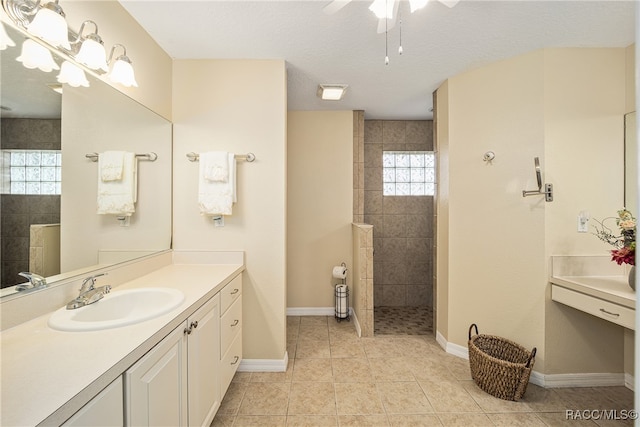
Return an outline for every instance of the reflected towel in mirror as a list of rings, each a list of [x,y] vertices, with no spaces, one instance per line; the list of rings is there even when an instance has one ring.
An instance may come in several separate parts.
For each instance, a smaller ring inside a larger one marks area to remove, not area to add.
[[[122,215],[129,216],[135,212],[135,203],[137,199],[137,163],[135,153],[131,152],[123,152],[123,168],[121,178],[117,180],[105,181],[99,177],[98,182],[97,209],[97,214],[103,214]],[[103,153],[99,155],[99,162],[103,158]]]

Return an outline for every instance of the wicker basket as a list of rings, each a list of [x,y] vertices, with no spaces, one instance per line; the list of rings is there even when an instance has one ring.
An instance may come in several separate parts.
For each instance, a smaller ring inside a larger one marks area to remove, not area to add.
[[[535,359],[536,347],[530,352],[515,342],[496,336],[479,334],[477,324],[472,324],[469,329],[469,337],[468,346],[471,375],[476,384],[484,391],[496,397],[507,400],[517,401],[524,395]],[[476,336],[471,336],[473,327],[475,330]]]

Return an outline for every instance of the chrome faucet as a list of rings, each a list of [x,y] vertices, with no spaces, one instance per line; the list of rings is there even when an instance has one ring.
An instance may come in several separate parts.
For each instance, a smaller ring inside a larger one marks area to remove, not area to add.
[[[47,283],[45,278],[37,274],[29,272],[21,272],[17,274],[29,280],[29,283],[20,284],[15,287],[16,291],[22,291],[31,289],[42,288],[46,287]]]
[[[84,279],[79,292],[79,296],[68,303],[66,307],[68,310],[80,308],[94,303],[103,298],[105,294],[109,293],[111,289],[111,285],[107,285],[96,288],[95,285],[95,278],[106,275],[108,273],[100,273]]]

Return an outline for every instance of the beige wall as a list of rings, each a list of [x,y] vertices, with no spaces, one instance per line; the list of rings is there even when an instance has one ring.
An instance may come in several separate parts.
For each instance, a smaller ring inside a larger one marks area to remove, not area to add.
[[[287,292],[287,307],[334,307],[334,286],[338,281],[332,278],[332,268],[344,261],[350,271],[353,267],[351,239],[352,234],[351,223],[353,215],[353,111],[289,111],[287,125],[287,166],[287,280],[290,285]],[[351,274],[347,274],[347,285],[351,284]]]
[[[127,88],[119,84],[113,84],[106,78],[102,78],[106,83],[112,85],[122,92],[166,118],[171,120],[171,80],[172,60],[170,56],[165,53],[151,37],[128,13],[117,0],[81,0],[75,1],[60,2],[60,6],[64,9],[69,27],[77,32],[84,20],[94,20],[98,26],[98,33],[103,40],[108,56],[113,44],[121,44],[125,46],[127,55],[132,62],[134,69],[138,87]],[[93,26],[88,26],[84,31],[93,30]],[[116,55],[122,54],[122,50],[118,48]]]
[[[622,118],[625,106],[624,83],[625,49],[548,49],[502,61],[452,78],[438,90],[437,123],[440,174],[438,193],[438,329],[449,342],[465,347],[469,323],[477,322],[481,332],[504,336],[539,350],[535,370],[546,373],[594,372],[622,372],[622,328],[616,327],[550,301],[548,293],[548,260],[550,255],[570,255],[603,254],[605,249],[593,235],[576,233],[576,216],[580,210],[588,209],[594,218],[610,215],[622,204],[621,175],[608,165],[621,164]],[[536,188],[533,157],[540,157],[544,181],[555,184],[554,201],[546,204],[541,196],[522,198],[522,190]],[[491,165],[482,161],[483,153],[490,150],[497,154]]]
[[[243,307],[245,327],[243,333],[244,359],[282,359],[285,353],[286,283],[286,187],[287,159],[286,74],[284,60],[176,60],[173,71],[173,120],[174,124],[173,205],[173,247],[177,250],[202,250],[245,251],[246,270],[243,274]],[[215,227],[211,218],[199,214],[197,200],[198,178],[198,164],[187,161],[186,152],[198,153],[210,150],[224,150],[242,154],[252,151],[256,156],[255,163],[237,162],[237,187],[238,201],[233,208],[233,215],[225,217],[225,227]]]
[[[557,188],[554,202],[545,205],[545,230],[546,256],[557,255],[606,255],[611,248],[589,233],[576,233],[576,217],[581,210],[589,210],[592,218],[601,219],[612,215],[623,206],[623,116],[625,112],[625,49],[551,49],[545,51],[545,123],[546,179]],[[587,372],[622,372],[624,357],[624,328],[551,301],[548,293],[545,306],[546,318],[546,373]]]

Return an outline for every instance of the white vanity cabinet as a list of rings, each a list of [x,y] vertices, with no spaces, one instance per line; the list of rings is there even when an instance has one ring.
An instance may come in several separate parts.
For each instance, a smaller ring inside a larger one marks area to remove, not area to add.
[[[90,401],[81,409],[62,425],[68,427],[105,426],[124,426],[123,407],[123,383],[121,375]]]
[[[220,355],[220,376],[221,374],[220,386],[221,394],[224,396],[242,359],[242,278],[239,274],[228,284],[221,290],[221,308],[220,331],[221,338]]]
[[[221,402],[219,361],[220,343],[219,323],[220,319],[220,295],[216,294],[183,323],[125,372],[125,392],[126,424],[132,426],[144,425],[149,426],[163,425],[180,426],[209,426]]]

